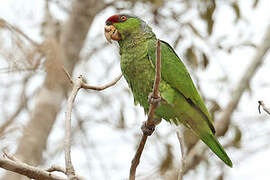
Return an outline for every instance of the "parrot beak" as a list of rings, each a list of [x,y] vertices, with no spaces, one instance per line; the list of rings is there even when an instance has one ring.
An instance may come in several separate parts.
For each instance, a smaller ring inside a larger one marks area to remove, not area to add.
[[[112,43],[111,39],[112,40],[116,40],[117,41],[121,40],[121,36],[119,32],[117,30],[113,25],[105,25],[104,32],[106,38],[108,42]]]

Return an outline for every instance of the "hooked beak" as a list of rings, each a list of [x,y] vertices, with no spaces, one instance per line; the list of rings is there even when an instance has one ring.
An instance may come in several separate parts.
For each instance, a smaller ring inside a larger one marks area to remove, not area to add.
[[[113,25],[105,25],[104,32],[105,36],[108,42],[109,41],[111,43],[112,43],[111,40],[115,40],[117,41],[121,40],[121,36],[119,32],[117,30]]]

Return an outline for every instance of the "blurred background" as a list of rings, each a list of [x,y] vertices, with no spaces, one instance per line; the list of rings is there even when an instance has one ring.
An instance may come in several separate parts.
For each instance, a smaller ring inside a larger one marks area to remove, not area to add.
[[[194,81],[215,121],[215,125],[220,141],[235,164],[232,169],[227,167],[187,129],[172,125],[164,121],[157,128],[154,134],[149,138],[137,170],[137,180],[149,179],[172,180],[176,179],[181,165],[181,149],[175,132],[179,131],[184,142],[185,156],[184,179],[191,180],[203,179],[216,180],[264,180],[269,179],[270,143],[270,116],[263,112],[259,114],[257,100],[262,100],[270,107],[270,81],[269,77],[270,61],[269,49],[270,45],[270,2],[266,0],[131,0],[115,0],[111,1],[101,0],[11,0],[0,1],[0,150],[4,149],[25,163],[35,166],[46,168],[54,164],[64,167],[63,139],[64,135],[64,114],[71,85],[62,70],[63,65],[75,79],[81,73],[89,84],[98,86],[110,82],[120,74],[120,60],[117,43],[107,44],[103,34],[105,21],[110,16],[117,13],[128,13],[142,18],[152,27],[158,38],[166,41],[173,46],[186,65]],[[80,90],[73,106],[72,123],[72,157],[76,172],[87,179],[123,180],[128,178],[130,164],[141,136],[140,125],[146,119],[142,107],[134,105],[132,95],[123,77],[115,86],[100,92]],[[0,180],[22,180],[26,178],[0,168]]]

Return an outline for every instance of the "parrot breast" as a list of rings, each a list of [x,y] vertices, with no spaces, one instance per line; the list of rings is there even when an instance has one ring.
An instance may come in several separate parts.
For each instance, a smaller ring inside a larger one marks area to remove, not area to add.
[[[149,105],[147,99],[148,99],[148,95],[151,93],[154,81],[155,73],[149,60],[148,61],[147,48],[147,42],[143,42],[126,48],[121,48],[121,69],[124,76],[127,81],[127,82],[133,93],[135,102],[139,102],[144,108],[146,111],[149,107]]]

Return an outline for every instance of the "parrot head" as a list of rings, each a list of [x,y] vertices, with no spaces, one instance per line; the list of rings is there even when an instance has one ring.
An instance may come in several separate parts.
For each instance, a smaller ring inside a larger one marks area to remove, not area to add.
[[[120,41],[120,40],[124,40],[131,35],[138,34],[142,33],[149,32],[152,34],[153,34],[151,28],[142,20],[137,17],[128,15],[126,14],[116,14],[118,15],[114,15],[108,18],[105,23],[104,33],[107,40],[111,43],[111,40]]]

